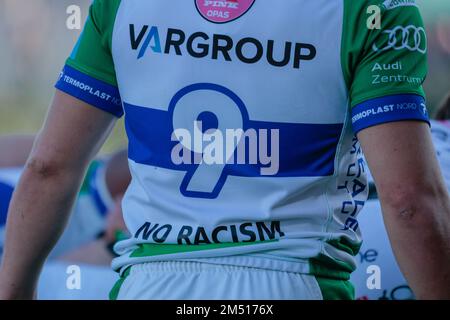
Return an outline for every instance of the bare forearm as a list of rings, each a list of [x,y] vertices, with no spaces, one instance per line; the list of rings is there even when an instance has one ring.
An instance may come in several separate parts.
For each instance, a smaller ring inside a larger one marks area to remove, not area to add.
[[[0,274],[0,299],[12,298],[21,299],[32,299],[40,270],[48,254],[63,231],[86,168],[88,164],[98,151],[110,132],[116,120],[114,115],[93,107],[88,104],[69,95],[57,90],[55,94],[44,124],[36,140],[25,170],[14,195],[10,208],[7,226],[6,244]]]
[[[450,218],[449,214],[450,210],[449,202],[445,194],[441,198],[427,197],[422,195],[405,203],[403,206],[387,204],[383,205],[384,218],[395,255],[402,271],[418,299],[450,299]]]
[[[10,296],[0,298],[20,298],[27,299],[32,297],[39,273],[46,258],[61,234],[65,226],[79,186],[82,172],[68,171],[43,167],[38,163],[30,161],[17,188],[10,207],[8,218],[6,244],[2,264],[0,282],[2,293]]]

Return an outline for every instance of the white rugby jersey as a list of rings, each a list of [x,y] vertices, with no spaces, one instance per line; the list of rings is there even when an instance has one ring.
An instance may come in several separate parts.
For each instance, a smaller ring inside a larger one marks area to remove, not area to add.
[[[414,1],[289,0],[281,1],[246,0],[220,1],[190,0],[95,0],[92,5],[85,28],[56,85],[58,89],[119,117],[124,115],[129,144],[129,159],[132,181],[123,202],[124,219],[132,237],[116,245],[115,249],[121,256],[112,262],[115,269],[122,269],[133,264],[160,260],[195,260],[299,272],[346,279],[354,268],[354,257],[361,244],[357,215],[367,198],[365,166],[355,134],[367,127],[390,121],[411,120],[428,121],[422,84],[426,74],[426,38],[420,14]],[[377,13],[382,14],[381,25],[377,26]]]

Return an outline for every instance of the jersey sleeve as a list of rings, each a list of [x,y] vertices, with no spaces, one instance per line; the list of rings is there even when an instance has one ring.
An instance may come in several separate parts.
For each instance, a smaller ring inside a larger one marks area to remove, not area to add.
[[[424,121],[429,123],[424,91],[422,86],[427,73],[427,38],[420,12],[414,0],[404,1],[396,1],[388,0],[383,2],[379,1],[368,1],[361,7],[360,11],[349,8],[355,16],[349,18],[347,23],[353,23],[353,27],[347,24],[347,37],[344,44],[347,48],[347,72],[353,130],[357,133],[365,128],[383,123],[406,120]],[[376,24],[377,18],[373,5],[379,9],[379,29]]]
[[[80,37],[65,65],[55,86],[58,89],[93,106],[119,117],[123,116],[123,109],[120,94],[118,89],[114,65],[111,49],[112,38],[112,34],[114,23],[119,1],[111,0],[95,0],[90,7],[88,17]]]

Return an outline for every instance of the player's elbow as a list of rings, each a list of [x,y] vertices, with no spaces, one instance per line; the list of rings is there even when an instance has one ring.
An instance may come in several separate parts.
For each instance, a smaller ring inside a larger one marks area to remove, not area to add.
[[[424,226],[428,224],[434,224],[447,220],[450,212],[450,203],[447,190],[444,185],[439,183],[433,184],[412,183],[403,185],[396,188],[384,188],[379,192],[381,201],[386,214],[392,219],[394,219],[406,226]]]
[[[34,177],[40,180],[48,180],[57,179],[62,177],[68,173],[67,166],[66,167],[62,161],[55,160],[45,156],[34,155],[29,158],[26,165],[24,174],[28,174],[32,177]]]

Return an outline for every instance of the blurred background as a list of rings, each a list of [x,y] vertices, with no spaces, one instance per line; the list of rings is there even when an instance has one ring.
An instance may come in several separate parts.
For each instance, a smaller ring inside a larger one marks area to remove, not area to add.
[[[73,4],[81,6],[82,12],[82,21],[86,20],[90,0],[0,0],[0,135],[15,133],[34,133],[39,130],[43,120],[54,90],[53,86],[64,63],[79,35],[80,30],[67,30],[66,25],[67,16],[66,11],[68,6]],[[418,0],[427,27],[429,46],[429,73],[425,84],[428,100],[429,109],[433,113],[439,103],[450,89],[450,0]],[[126,141],[123,130],[123,125],[118,124],[103,150],[110,151],[119,146],[124,145]]]

